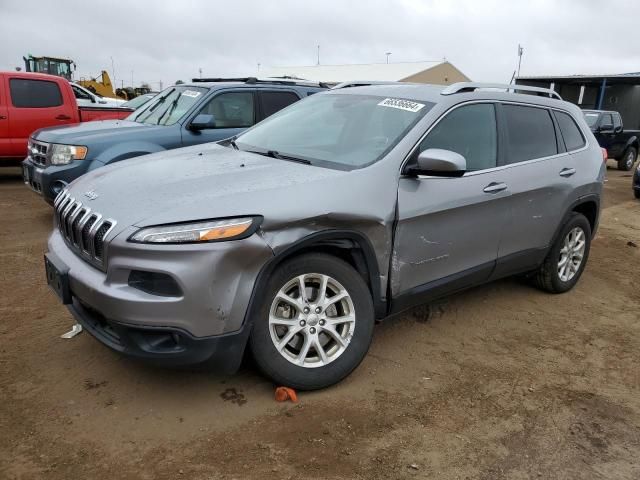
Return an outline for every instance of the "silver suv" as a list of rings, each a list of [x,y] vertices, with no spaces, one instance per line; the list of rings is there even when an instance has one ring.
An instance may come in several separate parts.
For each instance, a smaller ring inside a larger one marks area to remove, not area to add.
[[[526,273],[546,292],[563,293],[575,286],[586,265],[591,240],[597,226],[605,167],[602,154],[579,109],[547,89],[466,83],[445,87],[409,84],[359,86],[318,93],[275,114],[239,136],[227,141],[154,154],[91,172],[70,184],[55,200],[56,228],[50,237],[45,261],[48,281],[80,324],[102,343],[126,355],[169,365],[208,363],[230,373],[238,368],[247,344],[260,368],[277,383],[300,389],[318,389],[340,381],[358,366],[370,346],[375,321],[432,299],[502,277]]]

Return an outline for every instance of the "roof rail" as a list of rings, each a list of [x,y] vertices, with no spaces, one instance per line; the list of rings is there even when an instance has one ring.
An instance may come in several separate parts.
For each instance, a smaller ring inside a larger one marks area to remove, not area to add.
[[[545,88],[521,85],[509,84],[503,84],[468,82],[458,82],[444,88],[441,92],[442,95],[449,95],[459,93],[471,92],[480,89],[498,89],[517,92],[519,91],[526,92],[532,92],[541,95],[547,95],[552,98],[563,100],[559,94],[553,90]]]
[[[284,77],[285,78],[270,78],[260,79],[256,77],[235,77],[231,78],[217,77],[212,77],[210,78],[193,78],[192,82],[196,83],[203,82],[240,82],[248,84],[259,84],[257,83],[273,84],[306,86],[318,86],[324,88],[329,88],[329,86],[322,82],[317,82],[301,79],[296,79]]]
[[[363,80],[359,81],[350,81],[339,83],[331,88],[334,89],[339,89],[346,88],[363,86],[380,85],[386,85],[399,84],[403,82],[395,81],[370,81]]]

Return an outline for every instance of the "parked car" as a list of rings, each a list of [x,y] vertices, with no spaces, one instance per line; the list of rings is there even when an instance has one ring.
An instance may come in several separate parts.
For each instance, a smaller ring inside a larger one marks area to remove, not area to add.
[[[35,73],[13,72],[0,72],[0,166],[17,165],[26,157],[28,139],[32,132],[42,127],[57,126],[102,119],[114,119],[123,118],[131,114],[130,109],[106,108],[101,106],[87,107],[78,106],[71,86],[67,80],[62,77]]]
[[[156,93],[152,93],[150,94],[144,94],[127,101],[123,105],[124,107],[129,108],[135,110],[141,107],[148,102],[158,94]]]
[[[166,364],[208,363],[234,371],[248,345],[260,368],[276,383],[300,389],[318,389],[336,383],[356,368],[369,349],[375,321],[432,299],[501,277],[528,272],[543,290],[558,294],[573,289],[587,263],[591,239],[597,228],[605,167],[601,150],[577,106],[554,98],[477,89],[483,84],[462,84],[445,87],[403,84],[333,89],[289,106],[233,140],[154,154],[87,173],[62,192],[55,202],[56,226],[49,239],[46,257],[47,280],[80,324],[100,342],[125,355]]]
[[[615,159],[619,170],[627,171],[631,170],[637,158],[639,146],[640,131],[624,129],[622,119],[619,113],[615,111],[585,110],[583,112],[586,121],[601,146],[607,150],[611,158]]]
[[[115,107],[133,108],[129,106],[125,106],[126,101],[122,99],[118,99],[105,97],[92,92],[86,88],[71,81],[71,85],[77,102],[79,106],[83,106],[90,107],[94,106]]]
[[[640,163],[639,163],[636,168],[634,172],[632,186],[634,194],[636,199],[640,199]]]
[[[43,129],[34,133],[30,140],[37,153],[26,158],[24,162],[25,181],[51,205],[58,193],[69,183],[88,171],[110,164],[146,154],[192,145],[221,140],[235,135],[288,105],[324,89],[316,85],[291,81],[260,81],[254,78],[237,80],[213,79],[174,86],[167,89],[123,120],[78,125],[70,127]],[[74,154],[54,158],[46,152],[54,144],[84,152],[81,158]]]

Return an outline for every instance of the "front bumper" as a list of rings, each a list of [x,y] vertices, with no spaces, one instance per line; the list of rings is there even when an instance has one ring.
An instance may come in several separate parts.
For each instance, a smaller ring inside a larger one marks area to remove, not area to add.
[[[90,265],[70,250],[61,234],[56,229],[49,237],[48,248],[68,269],[68,281],[73,303],[67,306],[75,318],[100,342],[123,354],[167,365],[181,365],[215,361],[223,367],[236,367],[242,356],[251,323],[246,314],[258,274],[263,265],[273,256],[273,252],[258,235],[241,240],[200,245],[148,245],[125,242],[133,229],[128,229],[116,236],[108,245],[108,265],[105,272]],[[148,293],[128,284],[129,275],[132,270],[169,274],[180,287],[181,296],[162,296]]]
[[[44,200],[48,203],[52,205],[58,193],[68,184],[85,173],[86,173],[88,164],[86,160],[80,161],[74,161],[67,165],[55,166],[42,166],[32,161],[31,157],[27,157],[22,163],[23,177],[24,183],[32,189],[36,193],[43,196]]]

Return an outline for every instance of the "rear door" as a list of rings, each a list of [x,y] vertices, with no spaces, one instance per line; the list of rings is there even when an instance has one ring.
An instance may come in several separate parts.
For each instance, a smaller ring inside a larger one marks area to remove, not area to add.
[[[9,157],[12,150],[11,141],[9,135],[9,121],[7,104],[6,81],[6,77],[0,73],[0,157]]]
[[[301,99],[295,91],[284,90],[258,90],[259,106],[259,111],[258,122],[268,117],[294,103]]]
[[[502,238],[498,254],[499,262],[495,275],[506,275],[512,270],[521,270],[530,265],[535,266],[543,257],[556,229],[564,216],[571,193],[574,189],[571,178],[576,172],[576,166],[573,157],[567,153],[552,113],[549,108],[531,105],[503,103],[500,107],[499,119],[505,135],[505,145],[503,161],[504,177],[510,188],[510,220]]]
[[[202,107],[194,113],[185,124],[182,137],[184,146],[219,141],[239,134],[256,123],[257,113],[257,102],[255,90],[246,89],[220,91],[206,101]],[[199,114],[213,115],[215,120],[215,128],[193,131],[188,128],[189,123]]]
[[[46,80],[7,76],[8,115],[10,119],[9,128],[12,156],[21,157],[26,155],[26,149],[28,138],[35,130],[46,127],[68,124],[77,116],[77,112],[70,112],[71,108],[76,109],[76,103],[71,99],[66,97],[67,91],[63,92],[57,82]]]
[[[438,148],[455,151],[467,159],[467,172],[460,178],[425,177],[402,177],[399,182],[398,201],[398,220],[393,249],[392,292],[394,297],[434,291],[443,288],[448,291],[484,281],[488,278],[495,264],[502,232],[508,217],[508,201],[510,194],[503,170],[497,168],[498,148],[498,135],[494,103],[475,103],[459,106],[442,117],[421,142],[418,149]]]

